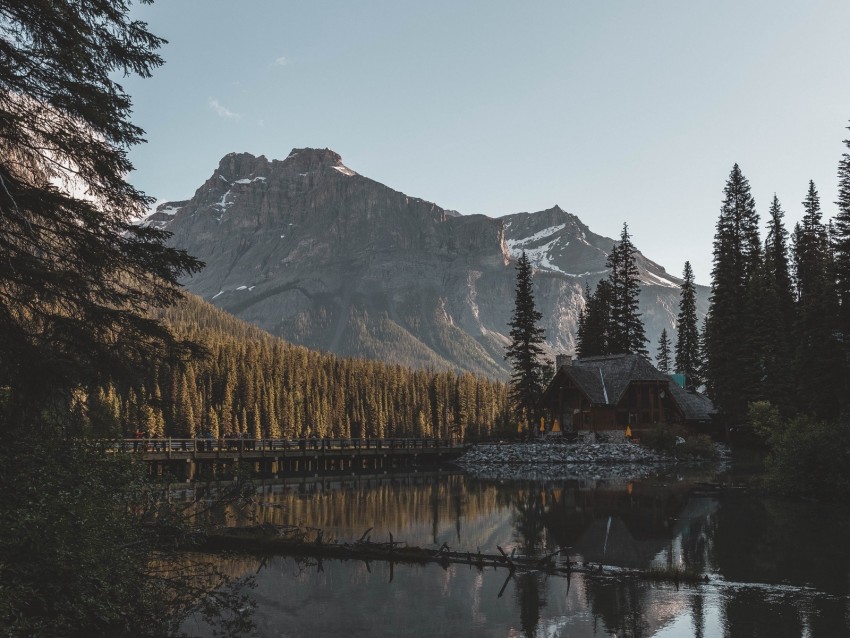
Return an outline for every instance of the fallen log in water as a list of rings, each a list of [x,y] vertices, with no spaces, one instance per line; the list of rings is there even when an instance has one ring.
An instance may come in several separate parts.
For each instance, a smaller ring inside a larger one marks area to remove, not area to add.
[[[516,555],[515,550],[509,555],[498,545],[499,554],[484,554],[479,551],[454,551],[445,543],[437,550],[408,545],[394,540],[391,533],[388,542],[371,541],[371,528],[364,533],[359,540],[352,542],[325,542],[323,534],[318,530],[313,541],[307,540],[305,534],[286,533],[279,528],[268,525],[246,528],[224,528],[210,533],[193,549],[203,551],[234,551],[264,555],[282,555],[320,559],[357,560],[367,562],[377,560],[406,564],[423,564],[436,563],[445,568],[452,564],[466,565],[482,569],[489,567],[508,569],[511,575],[515,572],[535,572],[568,577],[575,573],[624,577],[634,577],[678,583],[702,582],[708,578],[693,571],[673,570],[624,570],[597,564],[580,563],[569,559],[567,548],[561,548],[545,556],[530,556]]]

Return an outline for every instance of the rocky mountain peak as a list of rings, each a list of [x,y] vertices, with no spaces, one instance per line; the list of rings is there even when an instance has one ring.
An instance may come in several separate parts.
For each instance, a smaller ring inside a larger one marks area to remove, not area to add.
[[[543,325],[551,352],[574,352],[577,317],[584,304],[583,291],[607,274],[606,259],[615,240],[594,234],[579,218],[556,205],[543,211],[518,213],[495,219],[481,215],[459,216],[421,198],[409,196],[347,169],[339,154],[330,149],[296,148],[282,161],[244,153],[229,153],[190,200],[164,203],[142,223],[171,231],[170,244],[187,250],[207,264],[205,269],[184,282],[188,289],[236,315],[296,343],[349,356],[368,357],[419,366],[450,367],[504,377],[509,373],[504,359],[515,281],[513,261],[524,251],[535,268],[535,299],[544,316]],[[680,283],[660,266],[638,254],[643,292],[641,301],[649,337],[654,340],[663,327],[672,332]]]
[[[262,155],[258,157],[246,152],[241,153],[230,153],[224,156],[220,161],[217,169],[213,176],[213,180],[218,176],[223,177],[226,181],[231,182],[240,179],[259,176],[263,176],[267,177],[269,173],[269,161]]]
[[[297,148],[292,150],[284,161],[284,165],[289,169],[303,175],[320,171],[327,168],[333,169],[347,176],[352,176],[356,174],[355,172],[345,166],[340,155],[331,149],[301,148]]]

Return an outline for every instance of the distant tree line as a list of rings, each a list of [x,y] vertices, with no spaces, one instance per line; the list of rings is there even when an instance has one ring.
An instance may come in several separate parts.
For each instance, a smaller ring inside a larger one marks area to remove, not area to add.
[[[162,361],[143,382],[124,387],[107,380],[86,391],[76,406],[79,426],[97,435],[132,436],[138,429],[147,436],[193,437],[239,435],[250,438],[351,437],[454,437],[480,439],[500,432],[506,427],[507,385],[473,374],[411,368],[362,359],[347,359],[289,344],[191,297],[161,315],[180,337],[203,345],[208,356],[177,362]]]
[[[784,212],[776,195],[770,205],[766,237],[762,243],[759,231],[759,218],[748,182],[738,165],[734,166],[727,181],[715,235],[710,306],[706,321],[704,339],[704,374],[708,389],[727,424],[743,422],[749,403],[766,400],[785,416],[801,413],[823,420],[835,420],[848,407],[848,362],[850,358],[850,154],[844,153],[838,167],[839,191],[835,218],[824,222],[818,190],[810,180],[802,202],[803,217],[789,234],[784,222]]]

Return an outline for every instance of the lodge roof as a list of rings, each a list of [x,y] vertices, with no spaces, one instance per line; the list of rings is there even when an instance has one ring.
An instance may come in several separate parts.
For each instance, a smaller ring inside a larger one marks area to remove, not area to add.
[[[583,358],[574,360],[571,364],[561,367],[545,392],[544,397],[559,383],[559,377],[566,377],[572,380],[593,404],[615,405],[619,402],[631,381],[648,381],[669,382],[669,377],[660,372],[643,357],[635,354],[619,354]]]
[[[672,380],[669,385],[672,397],[681,410],[686,421],[710,421],[712,417],[716,412],[713,402],[706,396],[692,390],[687,390],[681,387]]]
[[[666,384],[674,401],[679,407],[687,421],[709,421],[715,410],[713,404],[709,398],[701,394],[685,390],[679,386],[667,375],[658,370],[642,356],[635,354],[617,354],[576,359],[560,368],[543,394],[544,401],[567,379],[571,380],[588,399],[592,404],[614,406],[620,402],[630,383],[637,381],[660,382]]]

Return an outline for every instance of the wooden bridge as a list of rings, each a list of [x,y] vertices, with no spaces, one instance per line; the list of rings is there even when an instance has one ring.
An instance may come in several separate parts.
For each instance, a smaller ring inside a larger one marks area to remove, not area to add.
[[[459,457],[468,449],[462,442],[450,439],[329,439],[256,439],[234,438],[213,439],[143,438],[120,440],[117,445],[124,451],[137,454],[148,464],[150,474],[154,476],[172,476],[176,479],[190,481],[200,478],[228,478],[233,476],[239,467],[248,464],[254,474],[265,478],[332,473],[376,472],[417,467],[432,467]]]

